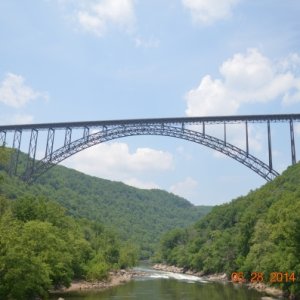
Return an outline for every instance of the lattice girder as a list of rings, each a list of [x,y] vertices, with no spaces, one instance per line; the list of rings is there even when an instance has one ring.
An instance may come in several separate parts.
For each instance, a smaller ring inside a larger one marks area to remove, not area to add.
[[[126,124],[118,126],[108,126],[97,132],[89,135],[86,134],[81,138],[66,144],[62,147],[45,156],[43,159],[36,163],[35,169],[29,181],[33,181],[35,180],[53,166],[59,163],[69,157],[83,150],[101,143],[117,139],[131,136],[146,135],[167,136],[181,139],[197,143],[218,151],[232,158],[246,166],[268,181],[272,180],[279,175],[275,170],[270,168],[267,164],[245,151],[233,145],[218,138],[193,130],[187,129],[183,126],[180,127],[167,124],[159,124],[140,123],[136,124]]]

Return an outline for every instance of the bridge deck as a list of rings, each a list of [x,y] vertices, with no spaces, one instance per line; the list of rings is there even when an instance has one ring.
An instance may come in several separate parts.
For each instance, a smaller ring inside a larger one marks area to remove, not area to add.
[[[160,123],[177,124],[183,123],[188,124],[200,124],[204,123],[209,124],[232,123],[251,122],[249,123],[262,122],[285,122],[291,120],[296,121],[300,121],[300,114],[273,114],[269,115],[248,115],[226,116],[218,116],[196,117],[188,117],[166,118],[157,118],[135,119],[111,120],[90,121],[70,122],[48,123],[35,124],[13,125],[4,125],[0,126],[0,131],[28,130],[36,129],[39,130],[46,130],[50,128],[55,129],[62,129],[67,127],[78,128],[85,127],[85,126],[89,127],[110,126],[116,125],[137,124],[162,124]]]

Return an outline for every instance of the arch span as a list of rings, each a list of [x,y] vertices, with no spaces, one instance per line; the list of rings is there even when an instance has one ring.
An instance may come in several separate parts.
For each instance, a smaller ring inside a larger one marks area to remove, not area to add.
[[[43,159],[36,163],[35,167],[32,173],[28,174],[26,180],[31,181],[35,180],[53,166],[59,163],[69,157],[83,150],[96,145],[102,143],[116,139],[132,136],[147,135],[165,136],[177,138],[200,144],[220,152],[232,158],[246,166],[268,181],[270,181],[279,175],[276,171],[262,161],[243,150],[227,142],[212,136],[196,131],[180,127],[164,124],[126,124],[109,128],[103,127],[103,129],[98,132],[84,136],[74,141],[69,143],[45,156]]]

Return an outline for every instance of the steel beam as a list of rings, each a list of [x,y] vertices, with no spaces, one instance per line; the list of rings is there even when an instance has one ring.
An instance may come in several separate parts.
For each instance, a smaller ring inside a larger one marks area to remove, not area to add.
[[[226,128],[226,124],[224,121],[224,143],[226,147],[227,139]]]
[[[246,137],[246,152],[248,158],[249,152],[249,143],[248,128],[248,121],[245,122]]]
[[[268,146],[269,162],[269,169],[271,170],[273,169],[272,156],[272,148],[271,135],[271,131],[270,122],[268,119],[267,123],[268,137]]]
[[[46,149],[45,153],[45,157],[49,157],[48,158],[50,162],[52,159],[53,148],[54,144],[55,134],[55,129],[51,128],[48,129],[47,140]]]
[[[17,130],[14,132],[13,145],[13,152],[11,156],[10,166],[9,171],[10,176],[18,175],[17,174],[17,170],[19,158],[21,142],[22,138],[22,130]]]
[[[102,128],[102,132],[105,137],[107,134],[108,129],[107,126],[103,126]]]
[[[87,141],[89,137],[90,133],[90,128],[86,126],[84,127],[83,136],[84,140],[86,140]]]
[[[294,130],[293,121],[291,118],[290,123],[290,131],[291,145],[291,149],[292,163],[293,165],[296,164],[296,152],[295,143]]]
[[[24,179],[29,179],[34,170],[35,160],[37,146],[38,134],[38,130],[34,129],[32,129],[30,139],[28,153],[27,164],[25,172],[23,176],[24,176]]]
[[[180,124],[183,122],[190,125],[193,124],[198,125],[203,123],[210,124],[235,123],[242,123],[246,121],[256,123],[264,123],[268,121],[273,122],[287,122],[291,119],[295,121],[300,121],[300,114],[272,114],[270,115],[247,115],[225,116],[190,117],[168,118],[133,119],[116,120],[96,121],[70,122],[54,123],[31,124],[17,125],[5,125],[0,126],[0,131],[5,130],[9,131],[39,129],[47,130],[50,128],[58,129],[73,128],[83,128],[84,126],[93,127],[110,126],[136,124],[134,125],[143,124],[159,124],[164,123],[170,125]]]
[[[65,130],[65,134],[64,147],[68,147],[69,150],[71,142],[72,136],[72,128],[68,127]]]

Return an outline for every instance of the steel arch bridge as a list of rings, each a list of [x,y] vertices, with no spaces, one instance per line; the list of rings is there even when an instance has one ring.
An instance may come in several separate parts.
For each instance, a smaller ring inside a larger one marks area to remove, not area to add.
[[[52,167],[69,157],[83,150],[98,144],[112,140],[130,136],[149,135],[165,136],[177,138],[200,144],[222,153],[234,159],[249,168],[268,181],[270,181],[280,174],[273,167],[272,153],[271,126],[272,123],[289,123],[289,134],[291,146],[291,163],[296,164],[296,152],[294,130],[294,123],[300,121],[300,114],[278,114],[276,115],[253,115],[231,116],[199,117],[165,118],[98,121],[54,123],[0,126],[0,146],[5,147],[9,146],[8,140],[8,136],[11,135],[12,145],[13,150],[11,156],[9,169],[10,175],[19,176],[24,180],[28,182],[32,182]],[[267,127],[268,155],[269,159],[267,163],[250,154],[249,147],[249,137],[248,128],[250,123],[265,123]],[[227,124],[242,124],[244,127],[245,149],[242,149],[232,144],[227,141]],[[27,143],[28,151],[28,156],[25,173],[18,175],[19,154],[21,150],[22,137],[26,131],[29,136]],[[206,126],[213,124],[220,124],[223,128],[223,138],[218,138],[206,133]],[[43,145],[44,156],[41,160],[36,160],[36,155],[39,135],[43,132],[46,134]],[[63,144],[54,148],[58,131],[63,134]],[[201,130],[196,130],[194,126],[190,125],[200,125]],[[72,135],[76,130],[77,136]]]

